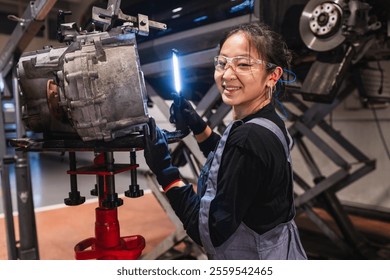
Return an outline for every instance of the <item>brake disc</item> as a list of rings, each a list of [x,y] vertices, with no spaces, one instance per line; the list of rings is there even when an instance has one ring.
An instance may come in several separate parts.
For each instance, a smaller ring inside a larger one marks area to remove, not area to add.
[[[341,7],[345,4],[343,0],[328,1],[324,0],[312,0],[307,3],[300,18],[299,29],[301,37],[306,46],[310,49],[321,52],[327,51],[335,48],[340,45],[345,41],[345,37],[342,32],[343,11]]]

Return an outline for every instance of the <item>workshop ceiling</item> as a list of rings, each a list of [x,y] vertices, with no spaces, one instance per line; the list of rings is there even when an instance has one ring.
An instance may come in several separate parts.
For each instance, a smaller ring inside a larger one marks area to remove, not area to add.
[[[84,11],[88,7],[97,0],[57,0],[52,10],[49,15],[50,18],[55,18],[58,10]],[[22,16],[25,11],[28,4],[33,1],[25,0],[0,0],[0,13],[3,15],[11,15]]]

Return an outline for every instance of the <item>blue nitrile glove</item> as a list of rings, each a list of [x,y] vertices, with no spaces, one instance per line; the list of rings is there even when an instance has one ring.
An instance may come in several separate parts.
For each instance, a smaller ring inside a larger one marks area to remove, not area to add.
[[[173,96],[174,101],[171,106],[170,111],[171,116],[170,117],[170,123],[184,123],[188,128],[192,130],[195,135],[202,133],[206,128],[207,124],[197,113],[190,103],[184,97],[177,95],[179,94],[174,93],[174,98]]]
[[[159,127],[152,125],[151,130],[151,137],[145,134],[145,144],[144,155],[146,162],[150,169],[156,176],[157,181],[161,185],[164,190],[177,180],[180,180],[180,174],[178,168],[172,165],[170,153],[168,147],[167,139],[165,134]]]

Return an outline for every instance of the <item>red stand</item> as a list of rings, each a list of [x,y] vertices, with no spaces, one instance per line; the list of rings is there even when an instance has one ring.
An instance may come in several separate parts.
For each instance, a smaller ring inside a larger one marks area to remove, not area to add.
[[[119,259],[124,260],[135,260],[140,256],[145,246],[145,241],[143,237],[139,235],[136,235],[124,237],[120,237],[120,231],[119,222],[117,218],[117,208],[110,209],[96,208],[95,211],[96,215],[95,230],[95,238],[89,238],[82,241],[77,244],[74,249],[75,251],[75,258],[78,260],[94,259],[109,260],[115,260]]]
[[[138,165],[134,163],[130,164],[113,164],[113,159],[111,154],[105,153],[105,157],[102,153],[96,157],[93,166],[86,167],[70,170],[67,173],[74,176],[77,174],[93,174],[98,176],[99,182],[95,191],[99,198],[99,206],[95,210],[96,221],[95,222],[95,237],[88,238],[80,242],[74,247],[75,257],[78,260],[94,259],[107,260],[135,260],[141,255],[142,251],[145,247],[145,239],[139,235],[120,237],[120,228],[118,218],[117,207],[123,204],[122,199],[117,197],[114,188],[114,175],[121,172],[128,171],[134,172]]]

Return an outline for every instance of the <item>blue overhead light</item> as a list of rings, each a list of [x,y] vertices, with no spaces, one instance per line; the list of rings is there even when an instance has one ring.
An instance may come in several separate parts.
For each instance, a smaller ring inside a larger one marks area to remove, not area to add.
[[[198,22],[206,20],[208,17],[209,16],[203,16],[196,18],[192,21],[194,22]]]
[[[230,13],[235,13],[243,10],[247,8],[248,7],[252,9],[254,6],[254,0],[247,0],[242,3],[232,7],[231,6]]]

